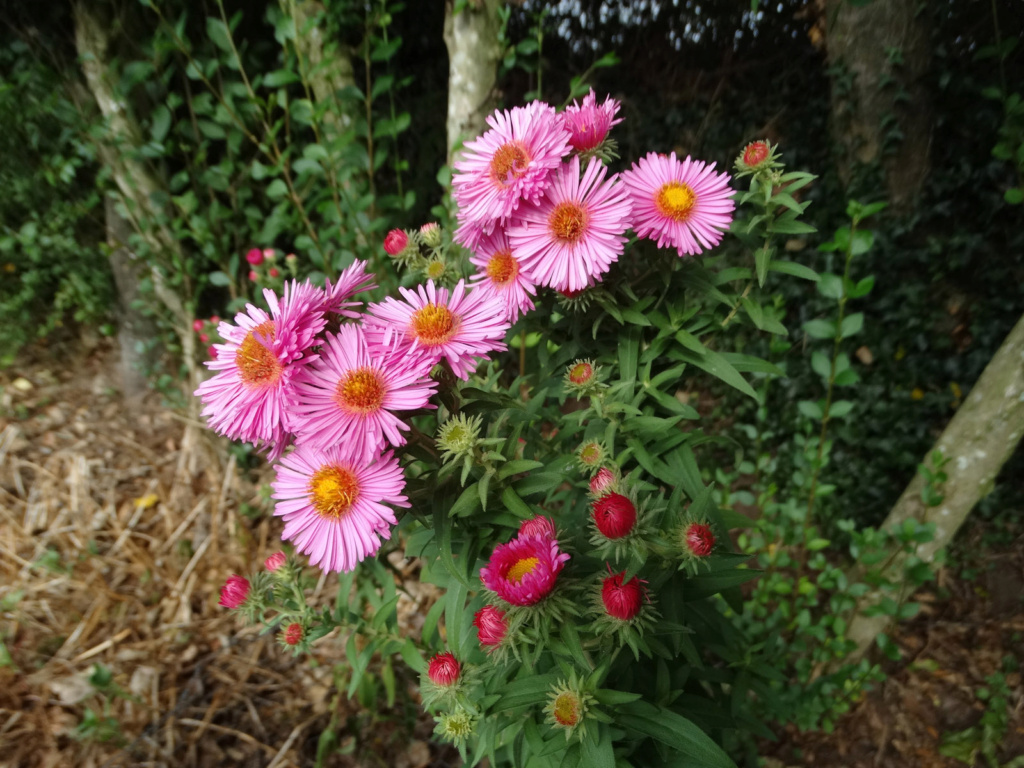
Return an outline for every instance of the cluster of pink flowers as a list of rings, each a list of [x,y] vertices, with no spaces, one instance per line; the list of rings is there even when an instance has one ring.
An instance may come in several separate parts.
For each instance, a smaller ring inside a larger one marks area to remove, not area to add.
[[[216,374],[197,389],[206,419],[215,431],[232,439],[248,442],[267,452],[277,474],[272,488],[276,515],[285,518],[284,537],[325,571],[349,571],[361,560],[376,553],[396,521],[393,507],[408,507],[403,472],[392,449],[404,445],[409,427],[399,414],[433,406],[428,403],[437,386],[429,374],[442,359],[463,380],[493,351],[505,349],[504,338],[509,326],[497,297],[459,282],[450,292],[429,282],[415,291],[401,289],[401,297],[363,308],[356,294],[373,286],[364,262],[356,262],[323,289],[293,280],[285,284],[281,296],[269,289],[263,290],[269,312],[249,304],[231,323],[221,322],[217,331],[225,343],[215,345],[215,358],[206,364]]]
[[[626,230],[633,229],[638,237],[654,240],[658,246],[675,248],[680,256],[697,254],[718,244],[730,223],[734,207],[728,174],[714,172],[714,164],[651,153],[623,173],[610,175],[596,153],[607,140],[620,105],[609,97],[599,106],[593,92],[561,113],[542,101],[496,113],[488,118],[489,131],[465,145],[464,155],[454,163],[453,194],[458,207],[459,226],[454,239],[475,253],[471,260],[479,271],[473,280],[502,299],[509,320],[532,308],[537,286],[545,286],[572,296],[598,283],[624,252]]]

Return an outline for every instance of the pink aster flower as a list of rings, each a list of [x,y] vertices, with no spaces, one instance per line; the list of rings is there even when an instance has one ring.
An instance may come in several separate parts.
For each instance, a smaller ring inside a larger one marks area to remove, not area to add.
[[[484,237],[469,260],[480,269],[472,279],[479,289],[491,292],[495,296],[500,299],[505,308],[506,316],[510,322],[515,322],[519,315],[533,309],[534,305],[530,297],[535,295],[536,290],[533,284],[523,277],[519,261],[511,254],[511,247],[503,230],[497,227],[491,234]]]
[[[486,650],[491,651],[504,640],[508,630],[508,626],[504,611],[492,605],[486,605],[474,614],[473,624],[478,630],[478,641],[484,646]]]
[[[358,259],[340,273],[336,281],[326,280],[322,312],[336,314],[352,319],[358,318],[361,314],[350,307],[359,306],[361,302],[351,300],[357,293],[377,287],[374,283],[375,276],[371,273],[367,273],[367,262]]]
[[[515,538],[506,544],[496,547],[487,566],[481,569],[480,574],[484,586],[512,605],[521,606],[533,605],[547,596],[553,588],[558,575],[569,558],[568,554],[560,552],[557,540],[535,536]]]
[[[416,292],[399,287],[405,302],[388,296],[383,303],[370,305],[364,322],[368,327],[368,340],[388,344],[391,336],[398,336],[412,345],[413,352],[431,365],[444,358],[458,377],[466,380],[479,362],[492,351],[502,351],[506,349],[503,339],[509,326],[503,305],[493,294],[477,289],[467,290],[464,281],[460,280],[450,293],[444,288],[437,288],[432,280],[418,286]]]
[[[580,290],[587,287],[590,281],[603,275],[622,253],[627,239],[623,234],[630,226],[631,205],[624,187],[613,178],[605,182],[606,168],[596,157],[591,159],[581,180],[579,156],[575,156],[556,172],[545,196],[537,203],[523,206],[509,228],[509,239],[514,257],[518,258],[527,279],[560,290]]]
[[[573,105],[567,106],[561,115],[562,123],[571,134],[570,143],[574,149],[581,152],[596,149],[605,139],[611,127],[621,122],[622,118],[614,119],[620,107],[619,102],[608,96],[599,107],[596,103],[596,96],[592,88],[584,98],[581,105],[574,101]]]
[[[370,461],[351,458],[343,446],[334,446],[324,449],[301,445],[275,465],[276,478],[272,484],[276,501],[274,514],[285,519],[283,539],[292,541],[299,551],[310,556],[310,563],[326,571],[352,571],[361,560],[376,553],[382,539],[390,538],[390,526],[397,522],[390,506],[409,507],[408,500],[403,494],[404,478],[397,459],[389,452]]]
[[[570,151],[569,133],[565,130],[552,107],[545,103],[536,101],[524,107],[516,107],[509,111],[497,111],[486,119],[491,128],[480,137],[465,144],[463,156],[453,163],[456,170],[452,180],[454,198],[459,207],[459,220],[479,222],[488,232],[492,223],[505,221],[515,212],[521,201],[537,201],[549,182],[548,177]]]
[[[428,677],[435,685],[446,688],[455,685],[458,681],[461,671],[461,664],[451,652],[442,652],[434,656],[430,661],[428,667]]]
[[[264,565],[267,571],[274,572],[278,570],[286,561],[286,556],[284,552],[278,551],[265,558]]]
[[[622,181],[629,190],[633,205],[633,228],[639,237],[655,240],[659,248],[674,247],[680,256],[697,254],[718,244],[731,221],[734,208],[728,174],[714,172],[714,166],[688,158],[679,162],[674,152],[667,157],[652,152],[621,174]]]
[[[270,309],[269,313],[250,304],[245,311],[235,316],[236,326],[222,321],[217,331],[226,343],[213,345],[217,355],[205,364],[217,374],[201,384],[195,393],[204,403],[203,415],[214,430],[227,437],[256,444],[277,443],[285,439],[283,420],[288,391],[295,373],[315,358],[308,350],[325,323],[320,307],[323,300],[321,291],[308,283],[299,284],[293,281],[284,286],[284,295],[280,302],[272,290],[264,289],[264,296]]]
[[[368,344],[364,330],[358,325],[348,324],[340,327],[337,335],[328,333],[318,361],[306,367],[294,383],[289,425],[295,433],[298,443],[324,447],[334,445],[342,447],[348,455],[368,461],[389,443],[394,446],[404,445],[405,439],[401,432],[410,429],[394,412],[430,407],[428,402],[437,384],[425,377],[424,366],[398,349],[394,338],[390,346]]]

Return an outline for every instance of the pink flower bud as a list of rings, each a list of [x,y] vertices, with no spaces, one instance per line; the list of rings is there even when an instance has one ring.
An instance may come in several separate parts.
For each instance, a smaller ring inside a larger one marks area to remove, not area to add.
[[[218,315],[214,315],[209,318],[209,322],[215,325],[220,323],[221,319]]]
[[[258,266],[262,264],[264,259],[264,253],[260,249],[254,248],[248,251],[245,258],[248,263],[253,266]]]
[[[384,242],[384,248],[387,253],[392,256],[396,256],[402,252],[408,245],[409,239],[407,234],[402,229],[393,229],[386,236]]]
[[[215,346],[210,346],[207,350],[208,355],[210,359],[215,360],[217,359],[217,352]]]
[[[763,141],[756,141],[747,145],[742,156],[742,161],[745,166],[752,169],[756,168],[763,164],[768,158],[770,154],[770,150],[767,144]]]
[[[568,375],[569,381],[573,384],[580,386],[584,385],[590,382],[593,377],[593,367],[588,361],[578,361],[569,368]]]
[[[690,552],[697,557],[705,557],[709,555],[713,549],[716,541],[716,538],[712,530],[708,525],[699,523],[692,523],[687,529],[685,535],[685,542]]]
[[[645,581],[635,577],[623,583],[624,572],[604,578],[602,585],[602,601],[608,615],[623,621],[628,621],[634,618],[639,612],[646,597]]]
[[[236,575],[232,575],[227,580],[221,591],[220,600],[219,605],[230,609],[237,609],[245,603],[248,597],[250,589],[250,584],[248,580],[243,577]]]
[[[248,274],[248,279],[252,282],[257,282],[259,278],[259,277],[256,271],[250,271]]]
[[[590,481],[590,492],[596,495],[601,494],[615,484],[616,480],[614,473],[609,469],[603,466]]]
[[[444,652],[438,654],[429,662],[428,671],[428,677],[434,684],[443,687],[449,687],[455,684],[459,677],[461,670],[461,665],[451,652]]]
[[[268,248],[263,250],[262,254],[264,258],[268,261],[274,261],[276,258],[276,252],[273,248]]]
[[[622,538],[631,532],[635,524],[637,517],[636,508],[629,498],[619,493],[610,493],[595,501],[592,508],[594,521],[601,534],[610,539]]]
[[[202,344],[206,344],[209,342],[209,338],[208,334],[204,333],[199,334],[199,339]]]
[[[557,538],[557,533],[553,522],[550,518],[542,516],[537,516],[531,519],[523,521],[519,529],[519,537],[537,537],[549,539],[553,539]]]
[[[284,563],[286,558],[285,553],[278,551],[266,558],[264,565],[267,571],[273,572],[277,571]]]
[[[486,647],[493,647],[499,645],[505,638],[508,628],[504,611],[492,605],[486,605],[474,615],[473,625],[477,627],[479,643]]]
[[[204,321],[200,319],[196,319],[193,321],[192,328],[197,333],[201,333],[205,325]]]
[[[268,273],[271,278],[276,278],[280,275],[279,271],[275,268],[271,268]]]

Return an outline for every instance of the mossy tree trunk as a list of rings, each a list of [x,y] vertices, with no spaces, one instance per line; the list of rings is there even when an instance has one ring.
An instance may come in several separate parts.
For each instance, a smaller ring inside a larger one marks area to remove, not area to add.
[[[901,526],[906,519],[935,524],[935,535],[932,541],[918,545],[914,553],[925,562],[931,562],[938,551],[948,545],[977,502],[990,491],[1000,470],[1016,449],[1024,432],[1024,316],[1011,331],[925,460],[929,465],[932,452],[939,451],[946,460],[944,470],[948,478],[938,490],[944,499],[936,506],[927,506],[923,500],[924,478],[919,474],[912,480],[891,511],[882,527],[887,530]],[[892,620],[889,616],[863,616],[863,610],[878,603],[885,595],[872,592],[864,598],[848,629],[847,637],[858,645],[853,659],[860,659]],[[891,557],[884,574],[891,580],[897,580],[903,572],[907,554],[899,553]],[[904,588],[899,598],[905,597],[910,588]]]
[[[495,88],[498,64],[503,54],[500,38],[501,21],[499,12],[500,0],[470,0],[458,14],[454,13],[454,0],[446,0],[445,7],[444,37],[449,55],[449,65],[447,128],[448,163],[452,161],[455,150],[465,141],[481,134],[486,127],[486,117],[493,111],[496,100]]]
[[[931,59],[930,27],[921,0],[875,0],[866,4],[853,4],[847,0],[826,0],[828,57],[832,70],[832,125],[839,151],[838,170],[853,197],[872,192],[869,169],[880,166],[891,205],[897,213],[912,211],[929,171],[929,157],[934,118],[929,92],[925,82]]]
[[[113,86],[117,79],[111,67],[113,8],[101,2],[82,2],[74,5],[75,41],[87,86],[106,124],[106,140],[99,147],[104,163],[110,170],[117,189],[121,210],[143,240],[154,257],[147,270],[157,297],[168,311],[180,340],[183,358],[189,372],[186,388],[190,392],[198,385],[199,371],[196,361],[196,337],[191,328],[193,317],[188,296],[182,297],[168,285],[158,264],[182,263],[181,246],[170,230],[161,223],[167,218],[160,201],[168,199],[165,180],[150,166],[140,160],[138,151],[142,144],[142,132],[129,107]],[[195,406],[194,398],[188,398],[190,405]]]

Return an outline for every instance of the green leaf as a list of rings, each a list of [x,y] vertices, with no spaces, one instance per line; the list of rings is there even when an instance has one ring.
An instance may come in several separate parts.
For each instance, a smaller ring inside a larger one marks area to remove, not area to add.
[[[171,121],[171,115],[170,111],[166,105],[161,104],[154,110],[151,125],[151,137],[154,142],[161,143],[167,135]]]
[[[479,494],[477,487],[478,483],[474,482],[465,488],[450,509],[448,515],[450,517],[464,517],[470,515],[476,510],[480,503]]]
[[[847,338],[856,334],[862,330],[864,322],[864,317],[863,313],[855,313],[844,318],[841,326],[842,338]]]
[[[758,401],[758,395],[748,382],[741,375],[732,364],[719,354],[711,350],[706,350],[702,356],[686,351],[679,352],[678,356],[682,361],[690,363]]]
[[[1016,187],[1007,189],[1004,193],[1004,200],[1009,204],[1014,205],[1021,204],[1024,200],[1024,188]]]
[[[528,504],[521,499],[514,489],[510,487],[506,487],[502,492],[501,501],[505,508],[515,516],[524,519],[528,519],[534,516],[534,512]]]
[[[565,479],[561,474],[550,472],[541,472],[539,473],[534,473],[519,481],[515,485],[516,492],[521,496],[526,496],[538,493],[549,491],[562,483]]]
[[[800,413],[809,418],[817,420],[821,420],[823,417],[823,411],[821,406],[818,402],[806,400],[798,402],[798,409]]]
[[[277,88],[291,84],[300,80],[299,76],[291,70],[284,69],[280,69],[269,73],[263,78],[263,86],[270,88]]]
[[[530,471],[545,466],[542,462],[531,460],[519,459],[507,462],[497,471],[497,479],[503,480],[513,475]]]
[[[268,197],[272,199],[277,199],[283,197],[288,194],[288,188],[285,182],[280,179],[275,179],[266,188],[265,192]]]
[[[230,285],[230,279],[228,275],[221,271],[215,271],[208,274],[208,279],[211,284],[220,287],[225,287]]]
[[[638,701],[622,705],[616,710],[615,721],[617,726],[648,736],[693,759],[702,768],[736,768],[735,764],[721,748],[702,730],[691,721],[675,712],[664,707],[658,707],[643,701]]]
[[[776,271],[796,277],[816,282],[820,279],[819,274],[805,265],[790,261],[772,261],[769,266],[769,271]]]
[[[847,294],[849,298],[860,298],[868,294],[874,288],[875,279],[873,275],[871,275],[861,280],[848,288]]]
[[[740,585],[757,578],[762,574],[759,570],[751,569],[737,569],[733,568],[712,573],[702,573],[687,579],[683,592],[684,600],[689,601],[699,600],[719,593],[728,588]]]
[[[836,329],[834,321],[817,319],[809,321],[803,324],[803,329],[811,338],[820,339],[834,339],[836,335]]]
[[[206,21],[207,32],[208,36],[215,45],[223,51],[227,53],[233,53],[233,48],[230,31],[221,19],[213,17],[208,17]]]
[[[852,255],[857,256],[867,252],[873,244],[874,240],[874,233],[869,230],[856,230],[853,234],[850,246]]]
[[[493,705],[491,711],[495,713],[520,707],[541,703],[547,698],[547,694],[557,681],[557,676],[553,673],[542,675],[531,675],[507,684],[502,692],[502,698]]]
[[[822,352],[817,350],[812,353],[811,364],[812,370],[827,381],[832,375],[832,361]]]
[[[833,402],[830,407],[830,418],[843,418],[849,414],[853,410],[854,404],[852,401],[844,400],[838,400],[840,401]]]
[[[763,286],[765,282],[770,264],[772,253],[772,249],[766,246],[758,249],[755,253],[755,266],[759,286]]]
[[[837,300],[843,297],[843,283],[842,278],[837,275],[830,273],[823,273],[820,278],[816,289],[825,297]]]
[[[639,328],[630,328],[619,335],[619,371],[621,380],[631,385],[635,381],[638,356],[639,352],[640,332]]]
[[[615,768],[616,764],[612,740],[606,728],[601,728],[598,734],[599,740],[595,740],[590,733],[581,743],[581,758],[580,765],[590,768]]]
[[[433,514],[434,528],[438,538],[438,547],[442,564],[451,576],[468,588],[469,583],[465,576],[455,564],[452,552],[452,526],[444,510],[442,505],[437,505]]]

